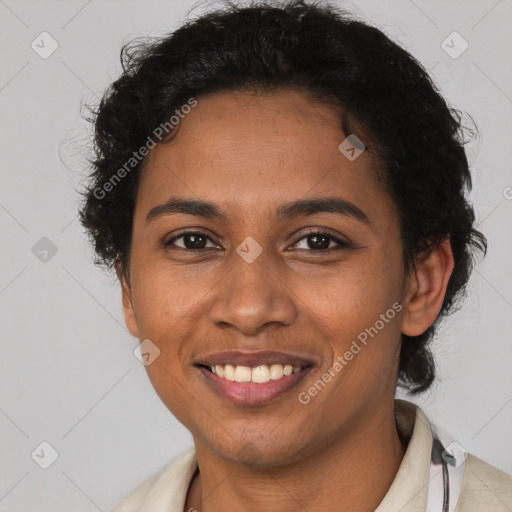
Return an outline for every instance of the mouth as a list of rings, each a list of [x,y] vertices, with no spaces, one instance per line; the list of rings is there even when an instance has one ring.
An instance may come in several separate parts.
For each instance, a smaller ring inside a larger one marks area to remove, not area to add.
[[[194,365],[201,373],[209,387],[223,398],[240,405],[259,405],[275,400],[294,389],[314,367],[314,361],[302,357],[270,351],[249,353],[239,352],[227,352],[210,355]]]

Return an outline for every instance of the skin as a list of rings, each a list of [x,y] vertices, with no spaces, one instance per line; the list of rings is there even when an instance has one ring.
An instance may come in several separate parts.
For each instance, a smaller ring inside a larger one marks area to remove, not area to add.
[[[337,149],[344,137],[334,108],[313,103],[302,92],[283,90],[272,94],[220,93],[203,98],[181,122],[173,142],[156,146],[148,155],[137,195],[128,278],[118,268],[126,323],[131,333],[141,340],[148,338],[161,349],[160,356],[145,369],[161,400],[193,435],[200,469],[191,483],[184,508],[207,512],[230,510],[263,511],[325,511],[335,503],[338,510],[367,511],[376,509],[394,479],[406,448],[399,438],[393,413],[401,332],[413,336],[425,331],[439,312],[454,262],[448,241],[441,244],[406,276],[404,269],[397,211],[377,176],[377,162],[368,150],[351,162]],[[234,405],[211,389],[192,361],[202,354],[239,348],[288,351],[310,355],[317,363],[299,387],[269,403],[256,406]],[[306,390],[343,355],[361,332],[374,323],[397,301],[403,308],[306,406],[297,401],[298,392]],[[273,215],[280,204],[299,199],[336,196],[352,202],[367,215],[369,223],[335,213],[318,213],[277,222]],[[227,212],[227,222],[181,213],[166,214],[146,223],[149,210],[166,202],[170,196],[210,201]],[[162,244],[189,227],[209,237],[206,248],[184,253],[183,246],[195,247],[184,237],[165,248]],[[335,240],[317,253],[307,235],[310,227],[351,244],[338,250]],[[249,265],[235,250],[249,236],[262,246],[263,253]]]

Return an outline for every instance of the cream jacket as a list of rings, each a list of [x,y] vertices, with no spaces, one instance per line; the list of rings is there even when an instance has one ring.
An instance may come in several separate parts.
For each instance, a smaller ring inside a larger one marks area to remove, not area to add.
[[[397,425],[401,435],[409,440],[407,449],[393,483],[375,512],[425,512],[427,503],[427,494],[432,444],[432,435],[429,421],[421,410],[409,402],[397,399]],[[184,505],[189,485],[197,468],[197,460],[195,449],[191,447],[179,455],[151,477],[144,481],[110,512],[184,512]],[[469,454],[467,458],[461,490],[456,509],[457,512],[512,512],[512,477]]]

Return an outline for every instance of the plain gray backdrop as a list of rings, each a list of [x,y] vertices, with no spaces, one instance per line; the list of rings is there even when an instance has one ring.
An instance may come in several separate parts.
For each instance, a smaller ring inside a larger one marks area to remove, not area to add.
[[[107,511],[143,480],[192,443],[190,434],[174,419],[156,395],[141,364],[132,353],[138,343],[124,327],[119,290],[113,279],[93,266],[83,232],[76,218],[77,188],[84,174],[89,126],[80,118],[81,104],[96,103],[107,85],[120,74],[119,53],[122,44],[137,36],[166,34],[181,25],[194,1],[42,1],[0,0],[1,75],[0,82],[1,135],[0,140],[1,175],[0,212],[3,248],[0,261],[1,363],[0,427],[1,431],[0,508],[3,512],[50,511]],[[452,435],[465,449],[505,471],[512,472],[512,345],[509,338],[512,327],[512,175],[511,170],[512,72],[510,66],[512,0],[486,1],[367,0],[343,5],[378,26],[417,57],[430,72],[450,104],[472,115],[480,131],[479,139],[467,147],[475,182],[472,196],[480,225],[489,240],[489,254],[472,275],[465,306],[445,322],[435,344],[439,381],[430,393],[414,399],[437,425]],[[200,14],[215,4],[203,1],[190,15]]]

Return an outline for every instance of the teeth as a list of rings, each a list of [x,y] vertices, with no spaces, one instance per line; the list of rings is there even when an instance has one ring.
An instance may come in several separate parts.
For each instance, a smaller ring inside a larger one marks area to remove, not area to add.
[[[234,381],[235,379],[235,367],[231,365],[225,365],[224,370],[224,378],[230,381]]]
[[[277,380],[283,377],[283,365],[279,364],[275,364],[270,367],[270,378],[273,380]]]
[[[267,365],[262,365],[252,369],[252,382],[260,383],[264,383],[269,381],[270,379],[270,373],[269,369]]]
[[[241,366],[237,366],[235,370],[234,376],[234,380],[237,382],[250,382],[251,380],[251,368],[249,367]]]
[[[291,365],[273,364],[269,367],[268,365],[260,365],[255,367],[239,366],[227,364],[229,365],[220,365],[210,366],[210,370],[219,377],[230,381],[243,382],[265,383],[271,380],[278,380],[293,373],[297,373],[303,369],[299,366],[295,367]]]

